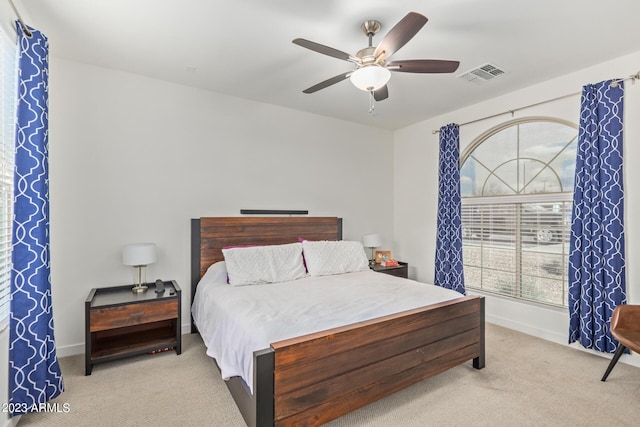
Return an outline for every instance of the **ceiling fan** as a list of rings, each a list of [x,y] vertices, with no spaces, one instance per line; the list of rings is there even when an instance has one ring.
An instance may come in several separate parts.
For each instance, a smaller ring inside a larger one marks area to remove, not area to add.
[[[403,18],[388,32],[377,46],[372,46],[372,38],[381,29],[381,22],[374,20],[366,21],[361,25],[361,29],[369,39],[369,46],[359,51],[354,55],[317,43],[300,38],[293,39],[293,43],[311,50],[333,57],[350,62],[355,65],[355,70],[345,72],[321,82],[302,91],[309,94],[328,87],[349,78],[356,87],[362,90],[370,92],[376,101],[384,100],[389,96],[387,84],[390,78],[390,71],[416,73],[450,73],[456,71],[459,65],[459,61],[426,59],[389,61],[390,57],[407,43],[427,23],[428,18],[416,12],[410,12]]]

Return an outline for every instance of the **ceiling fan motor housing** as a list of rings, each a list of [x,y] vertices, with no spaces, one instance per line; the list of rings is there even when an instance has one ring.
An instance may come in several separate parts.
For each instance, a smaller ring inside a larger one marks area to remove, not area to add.
[[[360,50],[356,53],[356,57],[360,58],[362,62],[362,67],[374,64],[377,61],[374,55],[375,47],[370,46]],[[377,63],[380,65],[384,65],[383,60]]]

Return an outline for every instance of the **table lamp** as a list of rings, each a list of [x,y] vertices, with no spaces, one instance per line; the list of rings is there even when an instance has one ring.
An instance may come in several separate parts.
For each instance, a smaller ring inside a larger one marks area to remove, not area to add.
[[[140,293],[147,290],[146,281],[146,266],[153,263],[157,260],[157,251],[155,243],[133,243],[125,246],[123,250],[123,264],[126,265],[133,266],[137,271],[137,282],[132,289],[133,292]]]
[[[363,236],[363,246],[371,249],[371,257],[369,260],[369,264],[371,265],[375,264],[375,260],[373,254],[374,248],[380,247],[382,245],[382,241],[380,235],[376,234],[367,234]]]

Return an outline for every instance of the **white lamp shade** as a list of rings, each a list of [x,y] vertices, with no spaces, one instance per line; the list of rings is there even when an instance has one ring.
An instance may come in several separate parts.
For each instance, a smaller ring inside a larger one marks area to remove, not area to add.
[[[126,245],[123,250],[123,264],[131,266],[140,266],[152,264],[157,261],[157,249],[155,243],[135,243]]]
[[[367,91],[374,91],[386,85],[389,80],[391,75],[390,71],[383,67],[376,65],[372,65],[364,67],[358,69],[351,74],[350,79],[353,85],[362,90]]]
[[[363,246],[365,247],[374,248],[382,246],[382,241],[380,235],[376,234],[367,234],[363,236]]]

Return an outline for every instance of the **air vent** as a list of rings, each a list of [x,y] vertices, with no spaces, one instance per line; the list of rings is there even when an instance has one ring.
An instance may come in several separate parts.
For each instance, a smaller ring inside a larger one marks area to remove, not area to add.
[[[475,83],[481,83],[495,78],[505,73],[506,72],[494,64],[488,63],[482,65],[464,73],[457,76],[459,78]]]

